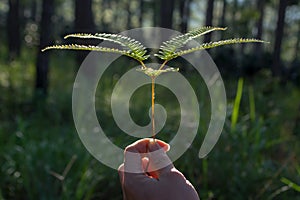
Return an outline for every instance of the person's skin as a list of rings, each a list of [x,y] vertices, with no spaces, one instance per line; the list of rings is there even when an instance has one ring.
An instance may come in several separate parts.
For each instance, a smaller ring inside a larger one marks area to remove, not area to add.
[[[126,200],[199,200],[198,194],[190,182],[185,178],[183,174],[176,169],[168,157],[165,152],[169,150],[169,145],[161,140],[155,140],[155,143],[152,139],[146,138],[138,141],[128,146],[125,150],[124,163],[120,166],[118,171],[123,192],[123,199]],[[158,153],[149,158],[143,158],[142,155],[154,151]],[[167,162],[168,165],[160,170],[161,164]],[[134,171],[141,173],[129,173]],[[133,157],[131,152],[136,153]],[[157,169],[158,169],[153,171],[150,169]]]

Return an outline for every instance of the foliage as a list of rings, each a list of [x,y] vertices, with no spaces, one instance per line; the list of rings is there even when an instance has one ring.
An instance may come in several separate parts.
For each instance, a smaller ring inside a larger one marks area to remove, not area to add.
[[[237,93],[235,99],[233,108],[231,118],[231,128],[234,129],[235,129],[238,118],[239,111],[242,94],[243,88],[243,80],[244,82],[243,78],[240,78],[238,82]]]
[[[214,27],[202,27],[195,30],[194,30],[182,35],[180,35],[162,43],[161,47],[159,48],[159,52],[156,56],[164,60],[169,60],[173,58],[175,58],[175,51],[180,48],[187,44],[190,40],[197,38],[201,36],[209,33],[213,31],[220,30],[226,30],[226,28]]]
[[[118,49],[103,47],[92,46],[78,45],[77,44],[73,45],[58,45],[47,47],[46,48],[41,51],[43,51],[51,49],[67,49],[97,51],[109,52],[113,53],[117,53],[128,56],[140,61],[146,60],[149,56],[150,55],[145,56],[146,52],[147,52],[145,47],[139,42],[131,38],[124,36],[115,34],[111,34],[102,33],[98,34],[94,34],[96,35],[88,34],[71,34],[64,37],[65,39],[70,38],[77,38],[92,39],[96,39],[105,40],[116,43],[122,46],[127,48],[126,50],[122,50]]]
[[[260,42],[265,42],[257,39],[246,39],[238,38],[223,40],[215,42],[204,43],[197,47],[192,48],[184,50],[180,50],[180,48],[187,44],[191,40],[217,30],[225,30],[228,28],[214,27],[206,27],[201,27],[179,36],[173,38],[167,41],[163,42],[159,49],[158,53],[153,55],[158,57],[164,61],[164,62],[159,69],[148,69],[148,67],[142,62],[150,57],[147,53],[146,47],[144,46],[138,41],[129,37],[116,34],[108,34],[104,33],[94,34],[71,34],[64,37],[66,39],[71,37],[75,38],[90,39],[99,39],[109,41],[120,45],[126,49],[124,49],[101,47],[89,45],[90,46],[76,44],[66,45],[55,45],[44,48],[42,51],[53,49],[65,49],[80,50],[99,51],[106,52],[117,53],[131,57],[135,59],[141,63],[142,67],[140,71],[151,77],[155,77],[159,75],[164,72],[178,71],[178,69],[169,68],[164,71],[161,71],[165,65],[168,61],[180,56],[197,51],[216,47],[225,45],[241,43]]]
[[[13,91],[12,98],[0,98],[1,108],[0,116],[1,120],[0,129],[0,160],[2,164],[0,168],[0,193],[4,199],[108,199],[117,200],[122,198],[121,190],[117,173],[92,158],[83,146],[77,136],[72,119],[70,100],[74,73],[73,68],[62,68],[57,66],[72,66],[76,63],[71,61],[69,53],[59,52],[61,56],[55,56],[52,62],[51,81],[49,97],[46,101],[39,103],[30,102],[32,91],[28,91],[24,94],[24,85],[33,83],[34,66],[31,60],[32,51],[22,51],[25,53],[20,61],[11,66],[1,65],[3,70],[11,69],[9,76],[12,81],[13,90],[2,81],[0,87],[1,93],[8,94]],[[202,112],[199,133],[192,146],[175,164],[193,184],[200,195],[201,199],[272,199],[299,199],[299,193],[288,186],[284,192],[276,192],[287,185],[281,182],[281,176],[299,185],[299,161],[297,156],[300,152],[298,142],[300,138],[295,133],[293,124],[298,114],[295,107],[299,107],[300,92],[291,83],[284,87],[263,73],[253,82],[245,78],[243,87],[252,86],[254,91],[255,109],[255,119],[251,120],[249,115],[251,106],[248,97],[248,90],[243,89],[235,129],[231,130],[231,120],[237,88],[238,81],[234,79],[225,79],[229,105],[225,129],[217,145],[205,160],[198,160],[197,156],[209,119],[210,102],[207,89],[204,83],[199,85],[199,77],[192,73],[184,74],[194,88],[198,98],[202,99],[199,106]],[[113,122],[111,110],[106,108],[111,104],[106,99],[111,93],[118,78],[122,73],[119,66],[126,62],[125,71],[131,67],[124,58],[119,58],[104,75],[96,95],[96,108],[99,120],[112,142],[119,146],[124,147],[136,139],[122,133]],[[170,141],[181,119],[176,117],[179,104],[169,101],[172,94],[162,87],[156,86],[158,103],[165,105],[168,113],[168,121],[162,131],[171,134],[164,134],[160,136],[163,140]],[[143,111],[151,105],[148,101],[150,95],[144,95],[149,89],[149,85],[143,87],[132,97],[130,114],[141,124],[149,123],[148,114]],[[63,175],[67,165],[77,156],[63,180],[53,174]],[[22,101],[13,101],[13,99],[22,99]],[[21,74],[25,79],[18,79]],[[65,74],[63,80],[60,74]],[[290,95],[281,95],[286,92]],[[62,55],[65,59],[60,59]]]
[[[290,187],[299,192],[300,192],[300,185],[298,185],[292,181],[288,179],[283,177],[282,179],[281,177],[281,181]]]
[[[261,57],[251,57],[249,48],[222,48],[214,60],[220,68],[223,78],[228,74],[225,80],[229,103],[226,127],[219,142],[206,160],[196,160],[202,137],[198,136],[204,133],[209,119],[209,100],[200,102],[201,114],[200,131],[192,147],[183,157],[176,162],[176,166],[190,179],[197,189],[202,199],[299,199],[299,193],[291,187],[300,184],[299,161],[300,118],[299,113],[299,89],[290,83],[291,80],[300,86],[299,57],[297,51],[299,32],[298,28],[299,20],[299,0],[298,5],[288,7],[285,33],[281,55],[283,59],[283,76],[287,84],[281,84],[269,75],[272,58],[273,45],[267,45]],[[51,64],[50,77],[50,91],[47,100],[32,102],[35,71],[35,54],[39,39],[39,22],[41,11],[41,1],[21,1],[20,11],[21,25],[25,30],[20,30],[25,48],[22,52],[22,56],[9,63],[5,46],[7,39],[14,34],[7,34],[7,25],[8,1],[0,1],[0,34],[2,41],[0,48],[0,129],[0,199],[121,199],[122,195],[117,174],[90,157],[76,136],[76,132],[71,117],[70,104],[72,85],[76,68],[71,67],[76,65],[69,53],[58,52],[64,59],[54,58]],[[118,32],[128,28],[126,19],[131,19],[133,27],[157,25],[160,1],[139,1],[145,3],[142,8],[136,1],[94,0],[93,5],[93,12],[97,26],[97,30]],[[261,14],[255,5],[261,1],[222,1],[228,3],[226,8],[225,23],[235,28],[228,32],[238,37],[255,32],[257,20]],[[59,41],[62,32],[71,32],[74,20],[74,2],[69,0],[65,1],[58,0],[56,4],[56,14],[52,19],[55,25],[53,29],[54,39]],[[111,72],[103,82],[97,108],[98,114],[108,119],[111,115],[106,99],[111,93],[111,88],[125,69],[116,66],[117,70]],[[133,119],[142,124],[148,124],[148,113],[143,112],[151,105],[146,102],[150,97],[146,95],[144,89],[148,91],[150,86],[145,86],[135,96],[132,106]],[[278,1],[266,1],[264,18],[263,37],[270,41],[274,41],[274,31],[277,17]],[[135,139],[123,135],[110,120],[106,120],[105,127],[112,141],[118,145],[124,147]],[[190,14],[194,22],[203,20],[203,9],[207,1],[185,1],[194,3]],[[236,76],[241,74],[245,76],[239,109],[234,106],[237,84]],[[157,95],[164,93],[159,99],[160,102],[167,102],[171,112],[176,115],[175,105],[170,105],[168,91],[156,86]],[[63,181],[54,176],[51,172],[62,173],[75,154],[77,158]],[[186,67],[182,71],[196,86],[201,78],[195,75]],[[176,131],[176,116],[167,122],[164,132],[170,133]],[[198,97],[202,99],[207,93],[205,84],[195,88]],[[231,128],[233,110],[238,113],[234,132]],[[214,12],[214,22],[220,21],[221,12]],[[182,18],[177,16],[173,21],[176,29]],[[126,54],[130,49],[124,47],[119,54]],[[167,141],[173,136],[165,134],[163,139]],[[128,65],[128,60],[118,64],[123,66]],[[136,18],[143,17],[141,25]],[[183,7],[176,5],[175,10]],[[195,23],[189,23],[190,28]],[[126,4],[130,8],[127,12]],[[247,86],[249,94],[247,99]],[[57,66],[69,66],[63,68]]]
[[[228,28],[212,27],[201,27],[201,28],[191,31],[187,33],[171,39],[163,43],[158,54],[154,54],[158,57],[164,60],[170,60],[179,56],[180,56],[197,51],[216,47],[225,45],[241,43],[256,42],[263,42],[262,40],[252,39],[247,39],[237,38],[225,40],[223,40],[215,42],[204,43],[199,46],[184,50],[179,50],[179,48],[183,47],[189,41],[216,30],[220,30],[224,31]]]

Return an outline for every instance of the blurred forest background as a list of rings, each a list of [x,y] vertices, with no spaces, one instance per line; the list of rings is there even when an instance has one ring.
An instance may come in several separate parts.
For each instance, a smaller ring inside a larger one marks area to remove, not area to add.
[[[210,102],[208,92],[204,83],[199,85],[200,76],[189,66],[179,69],[193,86],[200,102],[201,116],[199,132],[193,145],[175,164],[187,177],[195,187],[202,199],[300,199],[300,72],[300,1],[296,0],[122,0],[0,0],[0,7],[0,192],[0,199],[122,199],[122,195],[117,172],[103,165],[91,156],[80,141],[76,132],[72,117],[72,103],[71,98],[73,83],[80,64],[87,54],[69,51],[50,51],[42,53],[41,48],[51,44],[61,44],[64,35],[76,32],[102,32],[117,33],[131,28],[156,26],[168,28],[183,32],[205,25],[229,27],[228,31],[205,36],[202,40],[209,41],[235,37],[256,38],[271,42],[267,44],[246,44],[221,47],[209,51],[217,65],[224,79],[228,101],[228,116],[220,140],[208,157],[202,160],[198,159],[198,152],[210,119]],[[123,148],[135,140],[118,129],[112,117],[109,98],[115,84],[122,75],[135,64],[131,59],[121,57],[107,70],[106,75],[99,85],[96,96],[96,107],[99,121],[111,141]],[[158,134],[159,138],[168,141],[172,138],[172,132],[176,132],[179,121],[178,102],[170,102],[175,96],[165,88],[157,86],[157,101],[167,108],[169,118],[162,132],[171,133],[166,135]],[[132,106],[130,111],[134,120],[141,125],[149,123],[148,112],[150,104],[150,86],[142,86],[132,97]],[[184,61],[177,59],[174,65],[185,66]]]

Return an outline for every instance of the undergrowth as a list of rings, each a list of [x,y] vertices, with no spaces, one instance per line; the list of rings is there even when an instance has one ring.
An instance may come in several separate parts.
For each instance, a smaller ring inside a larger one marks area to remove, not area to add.
[[[92,157],[86,150],[80,141],[74,127],[71,110],[71,99],[72,85],[76,71],[76,63],[71,61],[70,54],[59,51],[66,59],[62,60],[53,57],[50,72],[50,92],[46,101],[38,103],[32,100],[33,92],[34,63],[28,54],[22,56],[22,59],[13,63],[1,63],[0,79],[0,89],[1,93],[0,102],[1,111],[0,136],[0,199],[121,199],[122,195],[117,172],[103,165]],[[198,97],[200,106],[201,116],[199,132],[191,148],[179,159],[175,163],[178,169],[183,172],[196,188],[202,199],[300,199],[298,191],[287,180],[299,185],[300,181],[299,166],[300,162],[298,156],[300,152],[299,142],[300,136],[297,132],[299,113],[299,107],[300,91],[290,83],[283,87],[276,81],[264,75],[256,76],[255,81],[245,78],[237,91],[238,79],[225,80],[228,99],[228,114],[224,130],[219,141],[207,158],[201,160],[197,159],[199,150],[210,118],[210,102],[205,84],[198,84],[200,77],[194,73],[190,72],[184,74],[191,83]],[[98,116],[105,116],[105,131],[113,142],[123,148],[136,139],[129,136],[119,130],[113,121],[108,98],[114,85],[122,74],[113,67],[105,73],[96,95],[96,107]],[[169,121],[158,138],[168,141],[173,137],[180,119],[177,114],[178,102],[168,100],[172,95],[167,89],[157,86],[158,102],[166,107],[168,113]],[[151,96],[144,95],[151,85],[142,86],[133,96],[131,102],[134,106],[130,110],[134,120],[141,124],[148,124],[150,120],[144,111],[150,107],[150,103],[145,104]],[[239,103],[236,99],[237,93],[241,95]],[[230,120],[235,112],[235,121]],[[121,63],[115,62],[116,67]],[[123,58],[118,62],[124,62]]]

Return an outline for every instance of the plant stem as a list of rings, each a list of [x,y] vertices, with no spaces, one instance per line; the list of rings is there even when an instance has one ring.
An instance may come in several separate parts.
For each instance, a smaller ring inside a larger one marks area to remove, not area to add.
[[[154,108],[155,98],[155,77],[151,77],[152,84],[151,99],[152,104],[151,105],[151,112],[152,110],[151,114],[152,128],[152,137],[155,141],[155,112]]]
[[[144,63],[143,61],[138,61],[141,63],[142,67],[142,69],[146,69],[147,68]]]
[[[163,70],[162,69],[168,61],[169,60],[165,60],[160,67],[159,70]]]
[[[152,87],[151,92],[151,114],[152,130],[152,137],[155,142],[155,111],[154,107],[155,101],[155,80],[156,76],[151,76],[151,89]],[[169,60],[165,60],[160,67],[159,70],[161,70],[165,65],[168,61]],[[141,62],[144,67],[146,67],[143,62]]]

